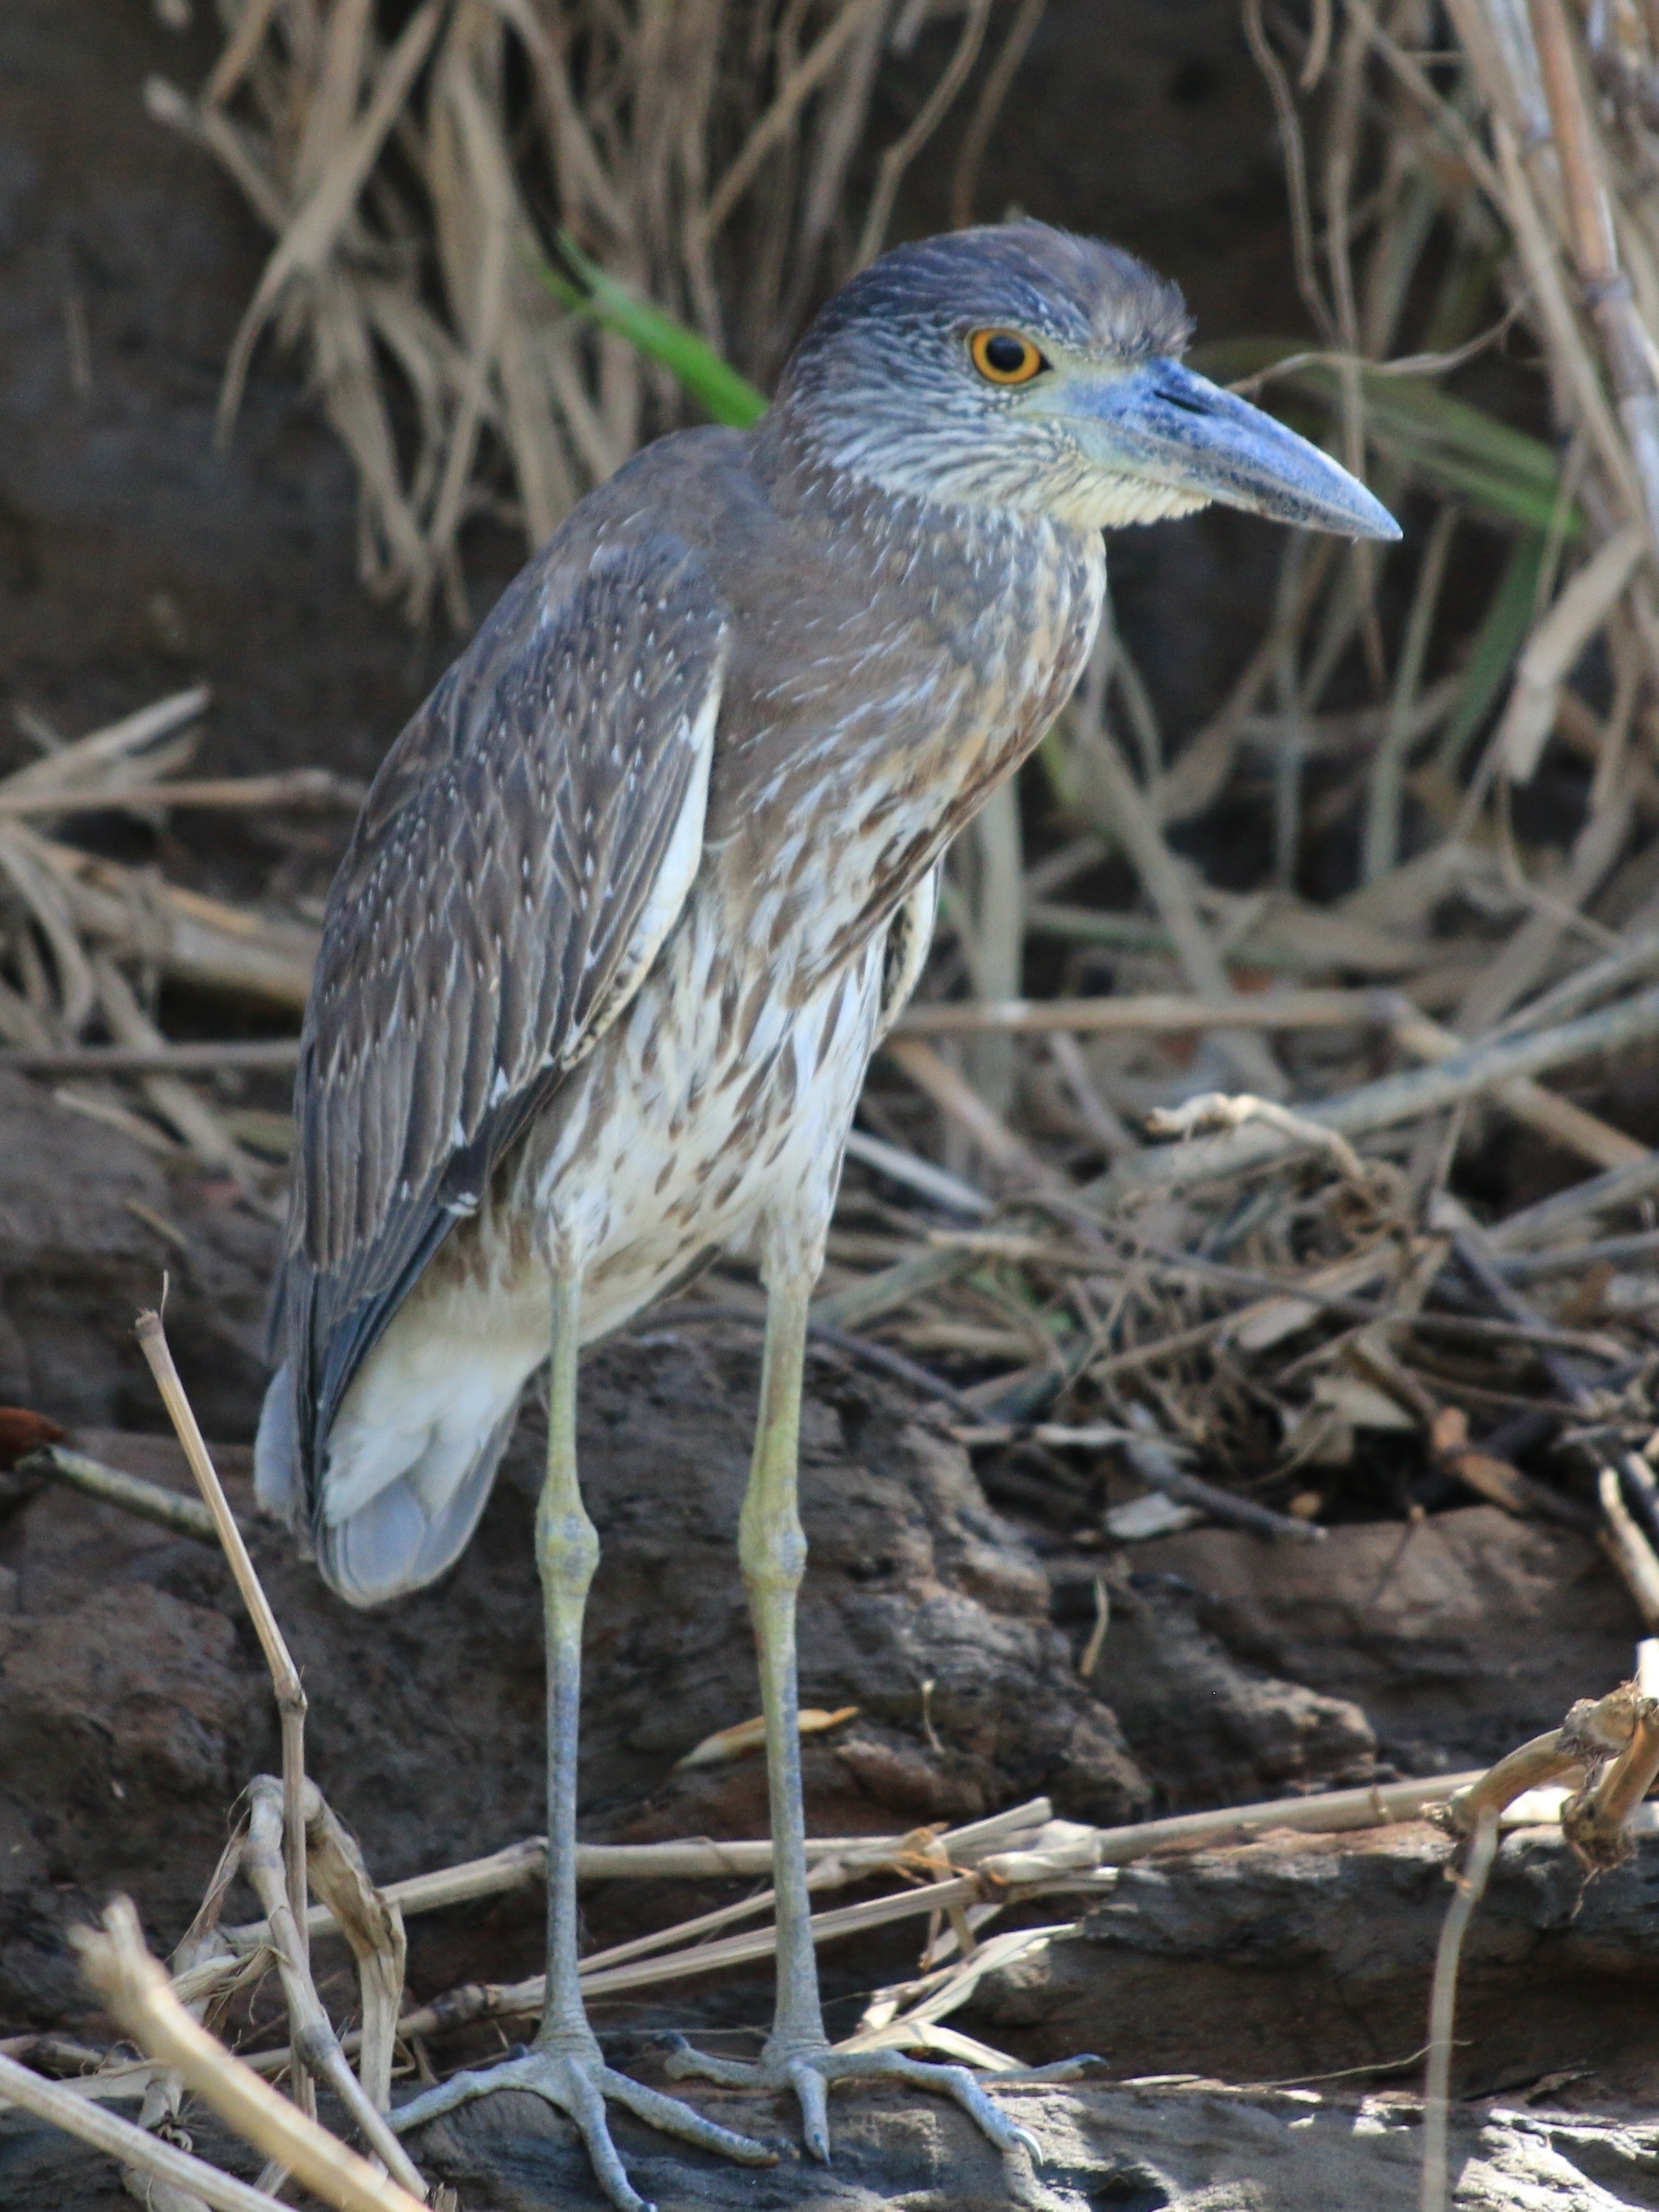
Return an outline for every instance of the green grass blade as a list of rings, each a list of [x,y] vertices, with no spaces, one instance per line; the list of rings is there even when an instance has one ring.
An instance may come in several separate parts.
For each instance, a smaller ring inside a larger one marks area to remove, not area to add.
[[[1517,539],[1487,607],[1468,659],[1456,705],[1436,753],[1435,768],[1449,778],[1455,777],[1469,740],[1495,706],[1533,621],[1538,586],[1547,543],[1547,533],[1537,532]]]
[[[733,428],[749,428],[766,411],[766,398],[700,337],[666,312],[641,300],[583,255],[567,233],[560,233],[558,245],[567,269],[548,261],[539,262],[538,273],[549,289],[572,312],[586,314],[626,339],[643,355],[665,364],[714,422]]]

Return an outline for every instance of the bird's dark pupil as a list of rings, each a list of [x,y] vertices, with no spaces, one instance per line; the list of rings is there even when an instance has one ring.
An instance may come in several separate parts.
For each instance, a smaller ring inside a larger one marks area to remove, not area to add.
[[[1000,374],[1015,374],[1026,365],[1028,349],[1024,341],[1006,334],[992,337],[984,346],[984,356],[988,366]]]

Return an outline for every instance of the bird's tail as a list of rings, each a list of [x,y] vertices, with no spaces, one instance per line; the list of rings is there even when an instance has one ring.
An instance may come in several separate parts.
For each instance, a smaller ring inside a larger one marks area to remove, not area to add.
[[[453,1441],[434,1436],[392,1480],[383,1480],[363,1501],[334,1517],[308,1511],[301,1474],[289,1368],[284,1365],[267,1390],[255,1448],[255,1492],[261,1507],[283,1519],[314,1548],[317,1565],[331,1589],[352,1605],[365,1608],[421,1589],[442,1575],[465,1550],[482,1514],[517,1415],[517,1390],[504,1412],[459,1462]]]

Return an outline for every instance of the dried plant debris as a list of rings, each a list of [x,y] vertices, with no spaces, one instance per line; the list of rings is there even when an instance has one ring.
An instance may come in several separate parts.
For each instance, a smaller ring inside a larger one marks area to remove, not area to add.
[[[1091,1947],[1110,1942],[1127,1963],[1146,1931],[1170,1961],[1229,1952],[1224,1935],[1200,1942],[1198,1923],[1218,1909],[1248,1954],[1284,1917],[1284,1883],[1306,1889],[1316,1845],[1327,1866],[1322,1901],[1310,1894],[1296,1943],[1305,1954],[1337,1942],[1369,1887],[1371,1914],[1398,1920],[1389,1965],[1370,1942],[1380,2014],[1392,2021],[1402,1986],[1429,1993],[1425,2172],[1431,2186],[1447,2151],[1452,2012],[1460,1955],[1504,1833],[1534,1842],[1551,1830],[1594,1865],[1617,1865],[1632,1826],[1654,1827],[1640,1801],[1659,1764],[1658,1705],[1634,1683],[1572,1707],[1559,1729],[1482,1772],[1287,1799],[1106,1829],[1056,1819],[1040,1799],[965,1826],[809,1843],[814,1888],[877,1884],[879,1894],[815,1916],[816,1940],[831,1945],[909,1918],[928,1923],[914,1973],[870,1995],[846,2039],[849,2048],[927,2050],[1000,2075],[1019,2075],[1023,2058],[948,2020],[971,2010],[1042,2041],[1041,1992],[1062,2003]],[[125,2162],[138,2186],[195,2185],[203,2202],[247,2212],[259,2195],[175,2142],[186,2092],[274,2160],[266,2179],[291,2170],[329,2203],[387,2211],[427,2197],[427,2180],[385,2123],[398,2052],[429,2054],[485,2021],[533,2014],[542,2000],[540,1977],[514,1984],[471,1984],[417,2006],[404,1999],[404,1920],[540,1882],[545,1855],[537,1838],[482,1860],[376,1887],[352,1838],[307,1784],[301,1850],[319,1903],[296,1922],[283,1865],[283,1784],[261,1776],[168,1971],[149,1955],[131,1905],[119,1899],[79,1942],[88,1975],[139,2055],[34,2037],[0,2055],[0,2096]],[[769,1889],[584,1959],[583,1980],[592,1996],[647,1990],[770,1955]],[[582,1848],[579,1878],[627,1881],[765,1874],[769,1845],[689,1841]],[[362,2027],[339,2033],[318,1991],[306,1947],[344,1936],[358,1965]],[[284,1992],[288,2041],[234,2052],[221,2038],[234,2002],[275,1971]],[[272,2083],[295,2080],[301,2055],[391,2172],[379,2173]],[[1426,1948],[1419,1866],[1455,1880],[1431,1976]],[[240,1873],[266,1911],[260,1922],[227,1925],[223,1908]],[[1042,2065],[1028,2079],[1085,2080],[1098,2061]],[[113,2122],[105,2104],[140,2098],[140,2125]],[[1073,1900],[1066,1917],[1034,1919],[1030,1908],[1055,1898]],[[1093,1977],[1085,1984],[1110,2012],[1113,1993]],[[1423,1812],[1471,1845],[1436,1837]],[[1644,1646],[1638,1674],[1651,1674],[1656,1648]],[[1091,1893],[1119,1900],[1091,1913]],[[1566,1777],[1577,1793],[1540,1785]]]
[[[226,46],[198,99],[157,78],[146,89],[151,115],[195,138],[223,167],[276,241],[231,354],[220,416],[229,432],[253,350],[269,327],[304,349],[324,410],[355,463],[360,489],[360,570],[368,586],[422,612],[437,595],[467,625],[458,533],[478,513],[508,520],[535,547],[588,487],[608,477],[650,431],[674,426],[685,386],[728,419],[754,404],[741,370],[767,384],[822,295],[883,246],[900,183],[958,101],[991,32],[991,0],[962,5],[939,73],[897,137],[872,146],[868,121],[884,62],[908,58],[931,10],[909,0],[813,0],[806,7],[708,1],[668,9],[433,0],[388,20],[359,0],[221,0]],[[969,221],[975,167],[1012,70],[993,64],[974,95],[955,199]],[[993,50],[1017,62],[1041,12],[1028,6],[990,39]],[[665,358],[629,342],[668,336]]]
[[[1244,25],[1278,106],[1304,305],[1318,343],[1261,340],[1206,364],[1327,427],[1409,524],[1397,553],[1283,535],[1273,622],[1206,727],[1169,729],[1121,629],[1109,617],[1087,681],[1022,781],[994,799],[957,849],[931,969],[868,1086],[819,1307],[821,1341],[903,1382],[974,1449],[997,1501],[1064,1538],[1117,1544],[1194,1510],[1279,1535],[1486,1498],[1509,1511],[1602,1526],[1648,1619],[1659,1624],[1649,1372],[1658,1315],[1651,1073],[1659,1041],[1659,599],[1655,599],[1650,358],[1659,340],[1659,236],[1650,204],[1651,20],[1638,10],[1458,0],[1438,45],[1419,0],[1316,9],[1310,33],[1249,0]],[[976,100],[975,144],[1030,12],[996,33],[978,5],[958,11],[943,72],[849,216],[847,192],[884,57],[915,36],[920,11],[873,0],[759,15],[426,5],[387,25],[364,5],[225,5],[226,50],[198,101],[152,87],[155,112],[201,135],[277,234],[227,386],[268,323],[304,339],[364,485],[364,571],[417,602],[457,585],[456,529],[479,501],[511,502],[532,539],[678,407],[661,359],[539,281],[532,254],[569,238],[568,282],[624,287],[763,384],[814,291],[880,243],[897,176],[954,99]],[[314,915],[234,908],[76,842],[89,812],[349,804],[328,776],[191,781],[199,688],[27,762],[0,782],[0,1052],[53,1082],[62,1103],[276,1211],[285,1164],[276,1105],[240,1109],[202,1077],[287,1063],[315,948]],[[251,1040],[168,1039],[155,1020],[156,989],[264,1023]],[[677,1309],[676,1326],[754,1309],[748,1285],[727,1273]],[[400,380],[419,438],[392,434]],[[1240,821],[1267,825],[1252,864]]]
[[[1195,1613],[1165,1635],[1139,1565],[1273,1559],[1300,1610],[1351,1540],[1366,1552],[1369,1635],[1408,1668],[1394,1606],[1425,1556],[1478,1588],[1437,1532],[1484,1526],[1529,1547],[1528,1573],[1565,1588],[1600,1546],[1659,1634],[1659,232],[1656,17],[1629,0],[1243,0],[1243,28],[1273,94],[1308,331],[1211,349],[1203,365],[1325,434],[1406,518],[1399,549],[1285,537],[1267,621],[1200,726],[1179,727],[1109,618],[1079,696],[1013,788],[992,799],[953,859],[930,969],[867,1085],[816,1310],[813,1370],[903,1395],[918,1466],[972,1456],[983,1490],[1031,1548],[987,1537],[935,1579],[961,1593],[1016,1585],[1033,1719],[1078,1730],[1115,1811],[932,1804],[812,1847],[824,1942],[911,1944],[845,2031],[1001,2070],[1162,2019],[1230,2066],[1256,2014],[1169,2000],[1182,1960],[1266,1942],[1316,1891],[1335,1916],[1308,1944],[1335,1973],[1382,1899],[1410,1920],[1406,1994],[1357,2063],[1437,2057],[1429,2202],[1465,2042],[1501,2057],[1506,1984],[1488,1920],[1520,1914],[1541,1959],[1646,1966],[1637,1862],[1659,1767],[1659,1682],[1609,1691],[1612,1668],[1559,1727],[1464,1774],[1424,1775],[1460,1737],[1316,1678],[1257,1606],[1285,1738],[1267,1806],[1218,1805],[1243,1791],[1230,1735],[1248,1683]],[[276,241],[230,364],[225,421],[270,329],[303,348],[362,489],[362,571],[415,610],[468,618],[459,549],[487,512],[537,539],[648,434],[765,383],[815,294],[879,246],[904,166],[959,99],[970,153],[1033,8],[947,10],[943,59],[893,144],[868,144],[873,85],[927,10],[893,0],[748,11],[426,3],[225,6],[226,45],[199,98],[149,88],[152,112],[199,137]],[[245,1107],[209,1079],[292,1064],[319,919],[210,897],[173,848],[165,869],[115,861],[84,833],[182,808],[330,810],[341,834],[355,792],[324,774],[192,778],[198,687],[65,744],[46,729],[0,784],[0,1059],[155,1161],[267,1220],[286,1173],[274,1094]],[[188,2053],[270,2156],[241,2077],[315,2080],[371,2149],[404,2073],[514,2031],[540,1992],[465,1960],[416,2002],[403,1985],[403,1923],[538,1883],[538,1839],[378,1888],[297,1759],[263,1781],[172,1966],[193,2041],[119,1918],[88,1956],[145,2051],[44,2029],[5,2055],[1,2090],[58,2118],[132,2090],[155,2155],[101,2136],[140,2186],[240,2205],[167,2132]],[[726,1883],[711,1907],[606,1942],[585,1963],[618,1999],[768,1957],[767,1845],[708,1840],[584,1845],[583,1874]],[[201,1559],[224,1517],[58,1435],[49,1393],[0,1410],[0,1512],[61,1485],[119,1505]],[[1214,1691],[1164,1820],[1098,1698],[1154,1631]],[[600,1358],[708,1364],[759,1340],[754,1283],[721,1266]],[[851,1775],[939,1780],[859,1681],[834,1681],[814,1753]],[[675,1788],[741,1786],[750,1698],[708,1695],[671,1748],[704,1749]],[[678,380],[625,304],[653,304],[731,372]],[[1524,2202],[1528,2118],[1494,2127],[1484,2202]],[[1368,2101],[1417,2198],[1421,2107]],[[1494,1853],[1435,1959],[1448,1900],[1443,1874],[1473,1837]],[[158,1179],[125,1200],[157,1251],[187,1246]],[[347,1938],[337,1980],[312,1974],[307,1942]],[[230,1882],[252,1879],[263,1918],[233,1921]]]

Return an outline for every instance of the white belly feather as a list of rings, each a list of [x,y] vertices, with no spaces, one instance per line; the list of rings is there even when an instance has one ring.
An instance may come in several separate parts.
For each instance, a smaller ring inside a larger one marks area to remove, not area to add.
[[[828,1225],[845,1142],[873,1042],[882,994],[883,936],[805,1003],[765,1005],[740,1048],[722,1049],[718,934],[694,898],[691,910],[623,1019],[571,1082],[569,1101],[530,1138],[515,1176],[453,1237],[401,1309],[349,1389],[331,1432],[323,1492],[325,1524],[342,1525],[404,1477],[427,1517],[441,1515],[548,1348],[551,1282],[545,1252],[562,1243],[582,1267],[582,1340],[608,1334],[646,1305],[708,1249],[757,1259],[767,1228],[785,1225],[810,1251]]]

